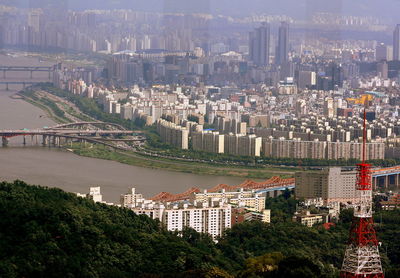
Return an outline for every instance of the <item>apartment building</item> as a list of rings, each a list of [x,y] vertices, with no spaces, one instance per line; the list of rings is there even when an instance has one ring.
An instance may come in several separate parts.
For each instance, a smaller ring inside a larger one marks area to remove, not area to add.
[[[160,118],[157,122],[157,132],[160,134],[161,140],[167,144],[172,145],[178,148],[183,149],[188,149],[189,147],[189,130],[180,126],[165,120],[161,119]]]
[[[220,132],[205,131],[201,131],[199,132],[193,132],[192,135],[192,146],[193,150],[210,152],[213,153],[224,153],[225,143],[225,139],[224,135],[220,134],[218,133]]]
[[[202,233],[206,233],[210,235],[214,238],[222,236],[226,229],[231,228],[231,205],[222,202],[200,203],[194,202],[193,204],[187,203],[173,203],[163,204],[152,202],[146,202],[133,207],[132,209],[136,214],[149,216],[153,219],[158,219],[168,231],[182,231],[187,227],[192,228],[198,232]]]
[[[242,188],[238,191],[227,191],[223,189],[217,192],[209,192],[205,190],[201,193],[195,193],[193,197],[193,201],[204,203],[209,202],[215,201],[222,202],[227,202],[238,207],[244,207],[257,212],[262,212],[265,208],[265,194],[257,193],[256,194],[255,190],[246,191]]]
[[[214,239],[218,236],[222,236],[225,230],[231,227],[231,206],[228,204],[219,203],[209,207],[207,204],[203,204],[196,206],[190,206],[187,204],[183,204],[175,205],[171,208],[164,211],[163,219],[162,222],[169,231],[181,231],[186,227],[190,227],[198,232],[210,234]]]
[[[282,137],[278,139],[274,139],[271,137],[262,139],[262,149],[263,155],[267,157],[286,158],[299,158],[326,159],[330,160],[347,159],[362,159],[362,143],[354,142],[327,142],[316,139],[313,141],[303,141],[298,138],[295,138],[291,140],[287,140]],[[366,143],[366,160],[380,159],[384,159],[385,153],[385,143]]]

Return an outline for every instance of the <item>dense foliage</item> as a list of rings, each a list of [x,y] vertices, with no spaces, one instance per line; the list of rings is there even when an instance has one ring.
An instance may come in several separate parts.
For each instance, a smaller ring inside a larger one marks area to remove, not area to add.
[[[95,203],[64,192],[58,189],[46,189],[34,186],[29,186],[22,182],[0,183],[0,277],[135,277],[146,273],[175,276],[174,274],[183,272],[187,270],[207,268],[218,264],[220,253],[210,238],[198,234],[185,236],[188,241],[160,228],[158,223],[145,216],[136,216],[132,211]]]
[[[267,207],[281,212],[276,215],[285,217],[273,217],[274,223],[270,225],[259,222],[248,222],[236,225],[216,244],[207,236],[188,229],[178,235],[167,231],[161,227],[159,223],[144,216],[138,216],[129,210],[96,203],[59,190],[27,185],[19,180],[13,183],[0,182],[0,277],[184,277],[337,277],[347,240],[351,211],[343,211],[344,221],[327,230],[320,226],[309,228],[291,221],[289,216],[297,203],[288,192],[281,197],[267,200]],[[386,212],[380,211],[376,213],[377,231],[382,244],[381,251],[387,278],[399,277],[400,265],[400,244],[398,240],[400,233],[400,211]]]

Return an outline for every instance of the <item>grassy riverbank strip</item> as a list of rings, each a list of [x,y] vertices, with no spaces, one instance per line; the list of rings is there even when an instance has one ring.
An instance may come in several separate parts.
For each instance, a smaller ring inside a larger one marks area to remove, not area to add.
[[[54,121],[59,124],[68,123],[71,121],[61,114],[60,113],[61,109],[60,111],[57,106],[49,104],[52,102],[50,100],[44,101],[44,99],[35,97],[34,95],[29,94],[25,91],[23,91],[19,92],[19,94],[23,99],[25,101],[35,106],[45,112],[48,117]]]
[[[287,171],[283,171],[279,169],[270,168],[266,169],[251,169],[232,167],[220,167],[213,165],[208,165],[203,163],[189,162],[182,162],[163,159],[143,157],[133,152],[112,150],[110,148],[97,145],[89,145],[73,144],[72,146],[68,146],[74,153],[82,156],[115,161],[129,165],[157,169],[202,175],[227,176],[258,179],[267,179],[273,176],[292,177],[293,172]]]

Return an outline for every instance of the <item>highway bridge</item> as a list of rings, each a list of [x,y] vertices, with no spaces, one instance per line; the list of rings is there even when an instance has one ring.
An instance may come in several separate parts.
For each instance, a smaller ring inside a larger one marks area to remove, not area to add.
[[[109,128],[113,129],[115,128],[120,130],[124,130],[126,129],[122,126],[118,124],[104,122],[96,121],[87,122],[77,122],[62,124],[57,125],[51,128],[54,129],[74,128],[79,128],[81,129],[97,127],[105,128]],[[138,132],[142,132],[140,131],[135,131]]]
[[[373,189],[384,188],[392,188],[394,187],[399,188],[400,186],[400,166],[393,166],[395,167],[381,168],[373,169],[372,172],[372,179]]]
[[[60,139],[72,140],[76,139],[82,142],[87,142],[100,143],[104,145],[110,145],[106,142],[126,142],[145,141],[145,137],[141,135],[141,131],[126,130],[121,126],[113,123],[97,122],[78,122],[74,123],[71,123],[59,125],[52,127],[45,127],[41,129],[2,130],[0,130],[0,136],[2,139],[2,145],[7,146],[10,138],[22,136],[24,145],[27,143],[26,138],[31,138],[31,143],[35,142],[38,143],[38,137],[42,137],[42,144],[46,145],[51,143],[55,145],[60,145]],[[132,136],[132,138],[121,138],[121,136]],[[103,130],[97,127],[103,127]]]

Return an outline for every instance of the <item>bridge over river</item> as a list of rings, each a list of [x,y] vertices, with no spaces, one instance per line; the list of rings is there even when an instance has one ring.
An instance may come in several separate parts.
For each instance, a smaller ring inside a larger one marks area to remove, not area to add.
[[[116,124],[103,122],[76,122],[74,123],[63,124],[52,127],[45,127],[41,129],[2,130],[0,130],[0,137],[2,137],[2,143],[3,147],[7,146],[10,138],[21,136],[23,137],[23,144],[27,145],[27,137],[31,139],[31,144],[38,143],[38,137],[42,137],[42,144],[45,145],[51,144],[60,146],[62,138],[67,142],[72,142],[73,140],[77,140],[81,142],[86,142],[97,143],[113,147],[109,142],[141,142],[145,141],[145,137],[143,136],[142,131],[125,130],[122,126]],[[123,136],[130,136],[130,138],[120,138]]]

